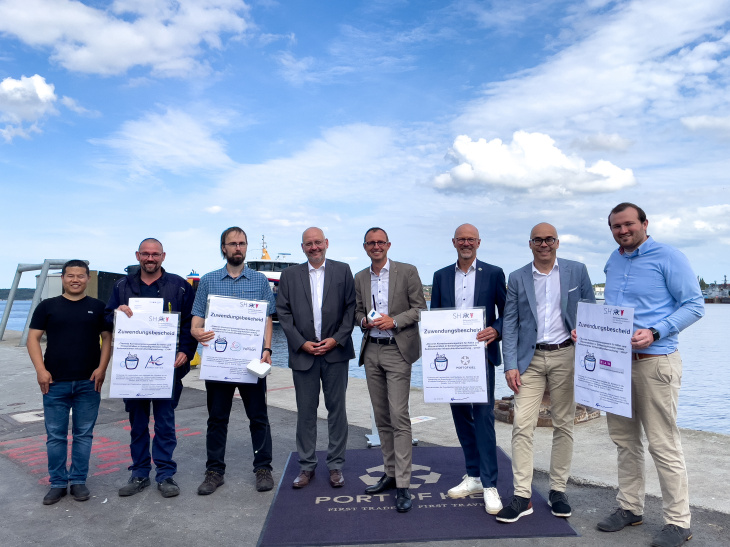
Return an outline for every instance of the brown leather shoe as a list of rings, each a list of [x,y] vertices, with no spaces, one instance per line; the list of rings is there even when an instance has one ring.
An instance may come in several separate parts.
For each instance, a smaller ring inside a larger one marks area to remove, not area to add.
[[[292,486],[295,488],[302,488],[308,485],[311,479],[313,478],[315,473],[314,470],[310,471],[305,470],[301,470],[299,475],[293,482]]]
[[[330,484],[333,488],[343,487],[345,483],[344,477],[341,470],[337,469],[331,469],[330,472],[330,476],[329,480]]]

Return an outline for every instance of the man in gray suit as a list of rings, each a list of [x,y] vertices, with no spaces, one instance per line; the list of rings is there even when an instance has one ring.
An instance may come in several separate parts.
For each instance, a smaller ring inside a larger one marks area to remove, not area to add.
[[[348,264],[325,259],[328,242],[321,229],[313,227],[304,231],[302,238],[302,249],[309,261],[282,271],[277,298],[277,312],[280,324],[287,338],[289,353],[289,366],[292,370],[298,412],[297,417],[296,444],[299,455],[300,473],[293,483],[294,488],[306,487],[314,476],[316,465],[317,411],[321,383],[328,415],[329,442],[327,464],[330,475],[329,480],[332,487],[344,486],[343,469],[348,432],[345,397],[348,380],[348,362],[355,356],[351,334],[354,326],[355,298],[353,277]]]
[[[511,503],[498,513],[496,519],[501,522],[514,522],[522,516],[532,514],[531,489],[533,470],[533,436],[545,387],[549,387],[551,402],[551,414],[554,431],[551,456],[549,501],[553,515],[566,518],[572,514],[565,492],[572,458],[575,407],[574,398],[574,348],[570,333],[576,326],[577,305],[580,300],[595,303],[594,293],[585,264],[556,258],[559,242],[556,230],[551,224],[541,223],[532,228],[529,244],[534,257],[534,261],[509,275],[502,334],[506,381],[515,394],[512,442],[512,458],[514,493]]]
[[[409,405],[411,366],[419,357],[421,352],[418,325],[420,310],[427,309],[421,281],[416,268],[412,265],[393,261],[386,257],[391,244],[385,231],[378,227],[367,230],[363,246],[371,261],[371,266],[355,274],[356,306],[355,321],[364,331],[359,362],[365,369],[368,387],[381,444],[385,473],[377,483],[365,489],[366,494],[377,494],[396,487],[396,508],[398,512],[407,512],[413,507],[409,491],[412,459],[412,438]]]

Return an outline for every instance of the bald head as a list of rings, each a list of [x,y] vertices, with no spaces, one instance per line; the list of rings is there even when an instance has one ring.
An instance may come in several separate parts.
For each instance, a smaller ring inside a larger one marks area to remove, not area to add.
[[[473,225],[466,223],[468,224],[463,224],[457,227],[454,234],[454,238],[463,237],[471,237],[479,239],[479,233],[477,228]]]
[[[544,233],[550,232],[550,236],[551,235],[557,239],[558,237],[556,228],[552,225],[548,223],[539,223],[532,228],[530,235],[530,239],[534,238],[538,232],[541,233],[546,232]]]
[[[311,265],[317,268],[321,266],[325,260],[326,251],[328,247],[328,241],[325,237],[323,232],[320,228],[314,227],[310,227],[303,232],[302,237],[302,249]]]

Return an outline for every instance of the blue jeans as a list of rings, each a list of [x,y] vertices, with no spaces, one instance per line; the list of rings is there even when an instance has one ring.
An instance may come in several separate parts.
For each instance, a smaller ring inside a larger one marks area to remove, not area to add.
[[[172,456],[177,444],[175,428],[175,415],[174,411],[178,404],[183,389],[182,380],[189,370],[189,364],[175,369],[175,379],[172,399],[125,399],[125,408],[129,413],[131,443],[130,450],[133,463],[129,468],[133,477],[147,478],[150,474],[152,459],[156,467],[156,482],[160,483],[174,475],[178,467]],[[151,408],[154,416],[154,429],[155,435],[152,441],[152,449],[150,453],[149,417]]]
[[[47,442],[48,469],[52,488],[66,488],[68,484],[85,484],[88,473],[93,436],[93,429],[97,418],[101,394],[94,389],[94,381],[86,380],[78,381],[54,382],[50,384],[48,393],[43,395],[43,400]],[[67,470],[67,456],[69,413],[72,409],[72,427],[73,439],[71,468]]]

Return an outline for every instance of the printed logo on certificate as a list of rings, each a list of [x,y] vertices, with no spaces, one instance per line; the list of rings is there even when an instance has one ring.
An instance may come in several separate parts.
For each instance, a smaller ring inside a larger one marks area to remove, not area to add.
[[[575,356],[575,402],[625,417],[632,418],[631,382],[632,378],[632,352],[631,339],[633,331],[633,308],[580,302],[578,306],[576,331],[577,337]]]
[[[139,309],[130,317],[117,309],[114,313],[114,337],[112,357],[110,367],[110,398],[148,399],[168,399],[172,397],[174,381],[174,363],[176,359],[179,327],[179,313],[143,312]]]
[[[488,375],[487,377],[485,343],[476,340],[477,333],[485,328],[485,307],[464,309],[440,309],[421,312],[419,326],[422,349],[422,366],[424,397],[425,403],[489,403]]]
[[[257,383],[258,377],[248,372],[247,366],[252,360],[261,358],[265,328],[268,320],[268,303],[264,301],[254,301],[220,296],[208,295],[205,323],[205,330],[214,332],[215,336],[202,351],[200,371],[200,379],[239,383]]]

